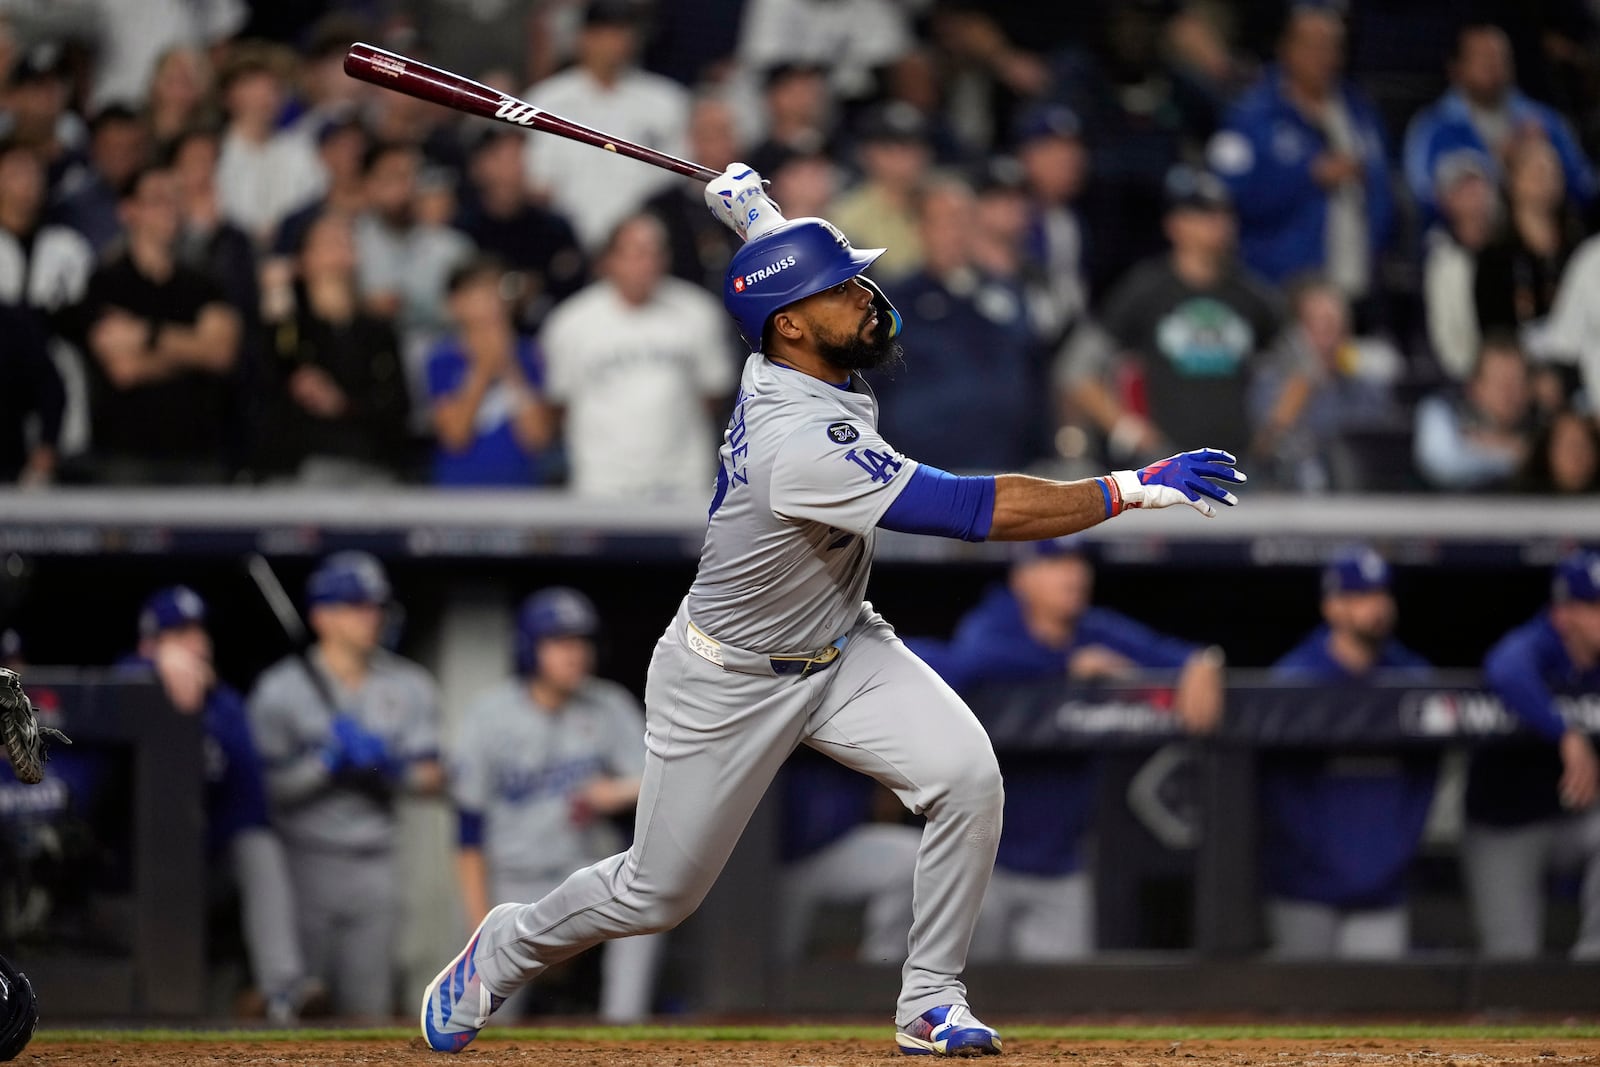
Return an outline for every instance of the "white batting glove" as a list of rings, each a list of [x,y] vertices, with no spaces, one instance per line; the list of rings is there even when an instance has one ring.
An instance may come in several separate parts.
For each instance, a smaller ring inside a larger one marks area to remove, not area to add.
[[[1237,497],[1214,482],[1244,484],[1246,476],[1234,467],[1236,457],[1222,450],[1204,449],[1179,454],[1135,471],[1116,471],[1104,480],[1108,503],[1108,517],[1128,508],[1163,508],[1176,505],[1188,505],[1208,518],[1215,517],[1216,511],[1210,500],[1231,506],[1237,504]]]
[[[760,236],[787,221],[777,206],[766,193],[762,177],[745,163],[731,163],[717,178],[707,184],[704,195],[706,204],[714,216],[746,240]]]

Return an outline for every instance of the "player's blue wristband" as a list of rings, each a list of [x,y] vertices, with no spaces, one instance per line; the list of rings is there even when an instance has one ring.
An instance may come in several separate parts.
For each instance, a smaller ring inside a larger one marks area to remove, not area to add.
[[[483,813],[461,809],[458,813],[457,842],[460,848],[481,848],[484,837],[484,818]]]
[[[995,478],[991,476],[957,476],[922,463],[915,469],[906,485],[878,522],[880,527],[901,532],[942,536],[971,541],[986,540],[992,526],[995,495]]]

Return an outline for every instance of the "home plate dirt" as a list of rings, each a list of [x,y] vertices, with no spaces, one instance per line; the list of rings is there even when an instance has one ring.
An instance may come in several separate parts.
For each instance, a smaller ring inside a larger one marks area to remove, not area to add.
[[[848,1067],[859,1064],[930,1063],[899,1057],[887,1030],[882,1041],[634,1041],[602,1042],[482,1040],[452,1059],[430,1052],[420,1041],[275,1040],[181,1041],[35,1041],[14,1062],[25,1065],[189,1065],[227,1067],[300,1064],[432,1065],[436,1067],[494,1067],[502,1064],[547,1067]],[[1556,1067],[1572,1064],[1600,1064],[1600,1039],[1564,1039],[1554,1037],[1513,1040],[1281,1039],[1205,1039],[1179,1042],[1007,1040],[1003,1057],[983,1060],[986,1065],[1062,1063],[1071,1067],[1489,1067],[1511,1064]]]

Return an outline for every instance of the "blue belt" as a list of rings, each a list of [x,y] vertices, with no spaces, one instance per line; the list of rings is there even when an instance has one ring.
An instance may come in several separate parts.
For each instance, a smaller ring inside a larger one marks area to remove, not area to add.
[[[794,656],[770,656],[771,669],[774,675],[782,676],[795,675],[804,676],[825,670],[836,662],[848,641],[848,635],[840,637],[828,647],[812,655]]]

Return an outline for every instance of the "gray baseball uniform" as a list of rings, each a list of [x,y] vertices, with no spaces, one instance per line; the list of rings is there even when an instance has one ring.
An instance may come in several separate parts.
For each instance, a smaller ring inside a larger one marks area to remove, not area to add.
[[[842,389],[753,355],[746,362],[738,401],[720,449],[721,467],[697,579],[653,653],[646,688],[646,762],[632,848],[572,874],[559,888],[534,904],[503,911],[484,926],[477,949],[478,971],[490,992],[506,995],[550,966],[604,940],[671,928],[698,907],[783,761],[801,742],[876,779],[927,818],[915,875],[915,909],[896,1020],[904,1025],[933,1006],[967,1003],[960,975],[992,868],[1004,795],[988,736],[956,694],[905,647],[863,597],[871,565],[875,524],[904,487],[915,465],[878,437],[874,397],[859,381]]]
[[[422,667],[379,650],[359,691],[346,690],[323,667],[315,649],[309,656],[341,708],[328,708],[299,662],[285,658],[262,674],[249,699],[249,718],[263,762],[274,824],[284,842],[296,891],[300,937],[308,971],[327,982],[340,1012],[369,1017],[387,1016],[392,1009],[393,939],[398,907],[397,882],[392,860],[395,821],[389,798],[335,781],[323,760],[336,712],[353,716],[363,728],[381,737],[391,755],[409,761],[438,755],[439,706],[434,684]]]
[[[524,680],[507,681],[468,708],[450,758],[453,797],[458,808],[482,816],[484,858],[488,869],[490,900],[536,900],[557,887],[571,871],[612,853],[623,843],[613,824],[605,819],[574,820],[573,792],[596,774],[636,779],[644,770],[643,719],[637,700],[621,685],[591,678],[558,712],[536,706]],[[646,935],[608,944],[602,967],[601,1017],[610,1022],[632,1021],[648,1015],[662,940]],[[507,1019],[522,1014],[526,1006],[521,996],[501,1010]]]

